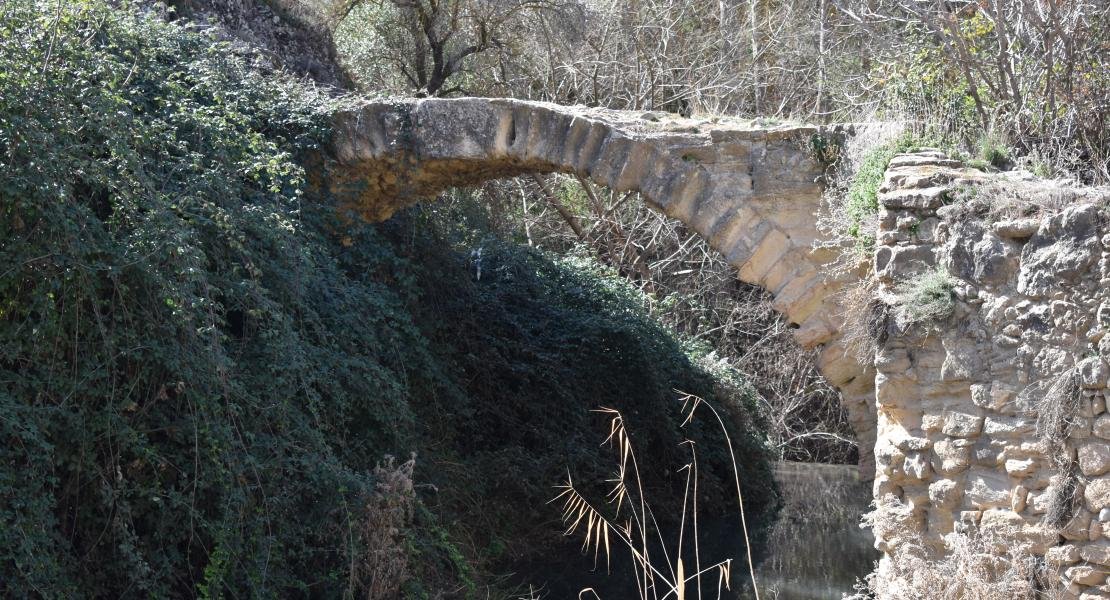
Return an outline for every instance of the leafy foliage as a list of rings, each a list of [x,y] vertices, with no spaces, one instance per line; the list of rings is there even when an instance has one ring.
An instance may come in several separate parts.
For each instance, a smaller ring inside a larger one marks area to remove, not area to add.
[[[312,147],[323,133],[328,100],[303,87],[259,77],[217,41],[156,20],[96,3],[70,5],[20,2],[4,5],[0,51],[0,154],[5,177],[0,191],[1,317],[0,326],[0,434],[3,438],[0,563],[9,593],[67,597],[136,594],[168,597],[195,588],[203,596],[261,594],[342,584],[341,514],[370,489],[366,457],[409,433],[405,368],[419,363],[423,348],[414,327],[401,316],[398,297],[368,275],[394,266],[386,252],[362,253],[357,270],[323,234],[327,218],[301,209],[304,178],[291,153]],[[379,353],[381,345],[406,349],[399,355]]]
[[[467,590],[470,575],[456,542],[459,527],[441,525],[439,514],[466,521],[504,515],[516,498],[547,499],[553,463],[582,452],[575,433],[588,408],[610,399],[634,406],[665,452],[677,434],[653,419],[670,411],[672,386],[706,387],[712,380],[691,365],[677,344],[614,290],[587,273],[502,244],[487,258],[487,277],[471,281],[472,264],[433,230],[415,236],[400,223],[384,230],[339,219],[324,198],[312,197],[300,159],[328,135],[327,116],[337,102],[306,86],[251,71],[248,59],[211,36],[101,2],[59,3],[11,0],[0,8],[0,268],[0,545],[0,591],[15,597],[345,596],[365,592],[351,566],[367,563],[368,502],[378,487],[371,469],[383,455],[419,451],[427,468],[416,479],[474,483],[448,492],[433,512],[418,502],[407,544],[416,561],[406,590],[418,597],[425,586]],[[771,500],[757,425],[749,422],[747,458],[755,470],[753,502]],[[500,505],[486,517],[463,500],[470,491]],[[460,459],[459,474],[448,473],[448,456]],[[499,523],[490,530],[499,536],[513,525]]]
[[[698,441],[706,506],[727,507],[731,470],[723,437],[714,427],[682,426],[681,404],[676,389],[699,394],[729,408],[731,433],[744,474],[744,501],[764,526],[776,500],[763,442],[765,425],[756,419],[755,395],[729,395],[722,390],[723,374],[711,375],[693,363],[699,357],[649,316],[642,293],[613,271],[582,257],[553,257],[481,235],[484,213],[464,203],[450,206],[437,205],[392,225],[401,229],[432,231],[434,236],[412,240],[412,262],[426,266],[420,275],[421,297],[428,300],[417,316],[441,364],[451,365],[458,378],[451,394],[413,408],[432,432],[426,436],[438,461],[468,466],[461,472],[447,468],[427,475],[442,490],[440,499],[454,514],[474,504],[487,524],[475,523],[474,531],[499,531],[500,539],[479,533],[478,547],[502,542],[508,555],[531,562],[551,560],[536,543],[537,535],[547,544],[562,544],[557,528],[538,533],[535,526],[555,515],[546,503],[553,486],[571,469],[577,479],[607,490],[611,466],[595,449],[601,424],[591,411],[601,406],[616,408],[640,431],[645,464],[655,465],[645,477],[645,487],[664,509],[682,506],[676,470],[688,460],[681,444],[687,437]],[[489,479],[473,479],[474,472],[489,474]],[[468,252],[446,252],[451,246]]]
[[[847,219],[847,234],[869,250],[874,246],[873,232],[869,229],[867,223],[879,212],[878,194],[888,165],[897,154],[916,151],[921,147],[929,145],[913,135],[905,134],[894,140],[871,149],[862,159],[848,186],[843,202],[843,209]]]

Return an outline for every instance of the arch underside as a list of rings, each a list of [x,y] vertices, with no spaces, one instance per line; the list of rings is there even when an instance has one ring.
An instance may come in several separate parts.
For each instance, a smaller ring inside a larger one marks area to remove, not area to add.
[[[386,219],[397,210],[446,189],[531,173],[573,173],[620,192],[638,191],[650,206],[688,225],[737,268],[740,280],[768,289],[774,295],[774,307],[796,326],[795,335],[804,348],[820,347],[819,368],[831,384],[839,388],[860,444],[861,473],[873,477],[872,454],[875,433],[874,372],[853,360],[838,341],[842,319],[838,292],[851,281],[851,275],[835,275],[829,264],[836,258],[833,251],[815,249],[823,167],[813,154],[813,138],[823,130],[803,125],[761,126],[754,122],[727,119],[693,120],[662,113],[615,111],[504,99],[461,98],[371,102],[335,115],[334,157],[328,165],[326,185],[345,207],[374,222]]]

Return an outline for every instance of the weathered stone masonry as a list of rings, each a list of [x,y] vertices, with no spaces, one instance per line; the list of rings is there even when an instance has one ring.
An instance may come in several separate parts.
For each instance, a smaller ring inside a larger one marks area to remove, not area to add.
[[[933,553],[944,552],[943,536],[954,531],[1000,531],[1017,547],[1044,558],[1066,581],[1070,598],[1110,598],[1110,413],[1105,409],[1110,367],[1110,233],[1107,227],[1107,194],[1089,190],[1063,192],[1056,209],[992,217],[981,201],[953,201],[994,185],[990,178],[936,152],[899,156],[890,164],[880,197],[881,211],[872,275],[879,283],[879,298],[892,299],[899,287],[923,271],[940,268],[956,278],[954,314],[942,323],[902,327],[892,321],[872,364],[850,358],[841,341],[843,289],[867,273],[832,276],[833,253],[815,249],[822,170],[810,146],[817,128],[802,126],[760,127],[744,121],[683,119],[658,113],[631,113],[500,99],[431,99],[369,103],[336,116],[337,132],[324,183],[330,191],[368,219],[383,220],[399,208],[450,187],[527,173],[572,172],[619,191],[639,190],[648,204],[694,229],[737,268],[740,279],[769,289],[804,347],[820,347],[820,369],[840,389],[861,444],[861,470],[874,476],[875,497],[894,503],[901,527],[879,534],[878,545],[887,552],[902,544],[920,544]],[[1053,405],[1065,409],[1047,437],[1037,418]],[[1057,528],[1044,519],[1049,511],[1062,520]]]
[[[877,422],[875,497],[892,500],[903,526],[878,544],[886,552],[903,543],[922,543],[936,553],[945,551],[941,537],[952,532],[995,531],[1011,542],[1005,550],[1020,549],[1041,557],[1064,578],[1068,598],[1110,598],[1110,415],[1106,411],[1106,392],[1110,373],[1110,239],[1106,192],[1079,189],[1055,191],[1058,208],[1023,217],[1019,207],[1030,205],[1022,192],[1036,186],[987,177],[937,153],[897,156],[888,169],[880,197],[881,211],[875,265],[881,296],[892,297],[898,286],[925,270],[938,268],[955,277],[955,313],[945,322],[902,329],[890,323],[889,338],[875,358]],[[989,212],[1008,202],[1019,208],[1017,214],[993,216]],[[1053,430],[1052,411],[1061,403],[1066,425]],[[1054,527],[1045,517],[1050,510],[1061,510],[1062,520]],[[1073,485],[1075,505],[1065,501]]]
[[[336,116],[335,160],[328,170],[326,185],[350,207],[372,221],[388,218],[395,210],[448,188],[527,173],[565,172],[577,174],[618,191],[639,191],[649,205],[693,228],[737,268],[740,280],[764,287],[774,295],[774,307],[797,327],[795,335],[804,348],[820,347],[819,365],[828,380],[840,389],[860,445],[861,469],[870,476],[875,419],[873,409],[873,371],[847,356],[837,341],[842,318],[837,293],[851,278],[830,278],[828,264],[836,258],[831,250],[813,250],[818,234],[815,218],[821,200],[823,167],[813,155],[813,136],[821,131],[811,126],[760,127],[750,122],[725,119],[693,120],[660,113],[636,113],[512,100],[464,98],[371,102]]]

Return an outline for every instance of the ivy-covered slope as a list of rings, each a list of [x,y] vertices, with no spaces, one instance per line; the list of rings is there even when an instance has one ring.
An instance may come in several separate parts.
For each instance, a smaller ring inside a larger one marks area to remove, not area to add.
[[[644,314],[631,290],[591,268],[480,237],[454,217],[418,211],[379,228],[350,222],[308,191],[300,161],[327,137],[327,114],[337,102],[299,84],[255,73],[212,37],[99,2],[63,3],[10,0],[0,6],[0,595],[16,597],[333,597],[366,594],[363,570],[375,549],[365,526],[375,464],[388,454],[416,459],[421,504],[405,536],[409,596],[450,590],[459,597],[477,594],[486,574],[511,568],[517,558],[540,553],[557,533],[557,510],[544,504],[566,468],[587,481],[600,481],[612,466],[596,445],[603,424],[588,410],[604,405],[623,409],[658,475],[650,480],[664,506],[682,501],[667,475],[684,460],[678,445],[687,435],[706,441],[700,455],[709,502],[722,496],[725,448],[707,432],[680,430],[674,387],[715,398],[716,379],[694,366],[682,346]],[[733,402],[750,512],[768,510],[774,500],[757,423]]]

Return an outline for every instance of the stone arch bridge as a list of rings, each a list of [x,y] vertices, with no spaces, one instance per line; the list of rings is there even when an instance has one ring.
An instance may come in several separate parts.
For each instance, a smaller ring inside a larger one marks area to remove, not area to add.
[[[876,423],[873,368],[858,365],[838,342],[842,319],[838,293],[853,277],[831,274],[835,251],[815,248],[824,167],[814,153],[814,136],[824,132],[814,126],[770,125],[731,119],[693,120],[662,113],[616,111],[505,99],[410,99],[370,102],[337,114],[327,186],[342,202],[371,221],[384,220],[404,206],[430,197],[447,188],[531,173],[574,173],[619,192],[638,191],[650,206],[682,222],[702,236],[738,270],[738,278],[771,291],[775,308],[795,326],[795,335],[804,348],[820,348],[819,367],[829,381],[840,389],[860,444],[861,472],[871,478]]]

